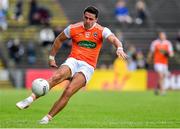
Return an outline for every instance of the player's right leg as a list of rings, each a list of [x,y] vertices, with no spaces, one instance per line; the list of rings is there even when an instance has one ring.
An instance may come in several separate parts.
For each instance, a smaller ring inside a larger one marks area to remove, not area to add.
[[[166,75],[165,73],[161,73],[160,78],[160,95],[165,95],[166,93],[166,91],[164,87],[164,83]]]
[[[60,66],[59,68],[48,81],[50,88],[51,89],[58,84],[67,79],[71,77],[71,71],[69,67],[65,65]],[[23,100],[16,103],[16,106],[20,109],[24,109],[28,107],[32,104],[32,102],[39,98],[40,97],[37,97],[33,92],[31,95]]]
[[[154,88],[154,91],[155,95],[159,95],[159,93],[161,85],[161,79],[159,78],[161,78],[160,74],[162,70],[162,68],[161,64],[156,64],[158,63],[154,64],[154,69],[158,76],[158,80],[157,84]]]
[[[16,103],[16,107],[20,109],[24,109],[29,107],[31,104],[36,98],[35,94],[32,93],[31,95],[23,100]]]
[[[155,94],[158,95],[158,94],[163,95],[165,94],[164,86],[162,85],[164,85],[164,81],[165,77],[168,72],[168,66],[164,64],[155,64],[155,66],[154,66],[156,73],[157,71],[158,77],[158,84],[156,88],[155,86]]]
[[[163,90],[163,74],[161,72],[157,72],[158,76],[158,83],[156,87],[155,88],[155,95],[159,95],[159,91],[161,93]]]
[[[43,117],[40,121],[40,124],[48,124],[49,122],[52,118],[53,117],[64,108],[67,104],[72,95],[76,93],[80,89],[85,86],[86,82],[86,79],[82,72],[78,72],[80,73],[76,73],[73,77],[71,82],[70,80],[70,82],[66,88],[63,92],[63,93],[59,99],[60,100],[57,100],[53,106],[48,114]]]

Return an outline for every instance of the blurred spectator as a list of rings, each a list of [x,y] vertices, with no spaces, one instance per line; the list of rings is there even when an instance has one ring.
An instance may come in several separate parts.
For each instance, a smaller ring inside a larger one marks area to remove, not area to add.
[[[52,45],[53,42],[55,38],[54,32],[52,28],[51,28],[49,24],[44,25],[44,28],[42,28],[41,32],[40,30],[40,38],[39,36],[41,44],[41,45],[45,47],[51,45]]]
[[[6,17],[8,12],[9,6],[9,0],[0,0],[0,7],[4,12],[6,15]]]
[[[31,25],[35,24],[35,20],[34,22],[36,12],[37,12],[38,7],[37,2],[36,0],[31,0],[29,5],[30,5],[29,9],[30,8],[28,16],[29,16],[29,24]]]
[[[129,15],[129,11],[127,7],[126,6],[126,1],[124,0],[118,0],[118,2],[116,4],[115,11],[115,15],[117,19],[120,23],[126,23],[131,24],[132,23],[132,19]]]
[[[132,71],[137,69],[136,56],[136,50],[135,46],[131,45],[130,45],[127,50],[128,59],[127,60],[128,64],[128,68],[131,72]]]
[[[8,26],[6,19],[6,15],[2,8],[0,8],[0,27],[1,27],[3,31],[7,30]]]
[[[175,48],[177,52],[180,52],[180,29],[177,33],[175,44]]]
[[[31,64],[35,64],[36,62],[36,54],[35,47],[34,43],[30,42],[29,42],[27,46],[27,53],[28,63]]]
[[[54,30],[55,37],[57,37],[63,30],[64,29],[60,26],[57,26]]]
[[[29,17],[29,21],[30,25],[35,25],[44,24],[42,25],[46,24],[50,24],[51,14],[48,8],[44,7],[39,7],[37,1],[35,0],[31,0],[30,5]]]
[[[48,8],[43,7],[39,7],[37,13],[36,11],[37,19],[35,20],[38,20],[40,24],[44,24],[42,25],[46,24],[50,24],[51,14]]]
[[[101,64],[99,67],[99,69],[107,69],[108,68],[106,64]]]
[[[15,13],[13,18],[18,21],[24,20],[23,19],[23,0],[18,0],[15,7],[15,12],[13,13]]]
[[[140,50],[139,49],[136,53],[136,59],[137,69],[143,69],[147,68],[147,64],[142,51]]]
[[[21,59],[24,54],[24,48],[19,39],[17,37],[16,39],[8,41],[7,46],[7,47],[9,51],[10,58],[14,60],[16,64],[17,63],[20,63]]]
[[[61,49],[67,49],[71,47],[72,43],[72,41],[70,40],[66,40],[68,41],[65,41],[62,45]],[[54,29],[54,34],[56,38],[63,30],[63,28],[59,26],[58,26]]]
[[[135,6],[136,11],[137,15],[135,21],[135,23],[139,25],[143,24],[146,20],[147,17],[146,12],[147,8],[146,10],[146,5],[144,1],[145,0],[138,0]]]

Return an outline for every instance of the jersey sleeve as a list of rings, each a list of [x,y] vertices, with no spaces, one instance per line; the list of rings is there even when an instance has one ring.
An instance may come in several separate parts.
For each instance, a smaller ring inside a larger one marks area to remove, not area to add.
[[[64,29],[64,32],[67,37],[67,38],[71,38],[70,31],[70,25]]]
[[[104,39],[105,37],[105,40],[108,36],[113,35],[113,34],[110,29],[109,30],[106,26],[103,30],[102,35]]]
[[[175,53],[172,51],[174,51],[173,48],[171,41],[170,43],[169,41],[168,46],[168,50],[170,54],[171,54]]]

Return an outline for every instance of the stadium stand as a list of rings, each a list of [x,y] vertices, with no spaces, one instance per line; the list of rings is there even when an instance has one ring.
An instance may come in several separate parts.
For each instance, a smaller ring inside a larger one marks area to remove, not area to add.
[[[6,88],[4,89],[11,88],[12,88],[12,84],[10,80],[5,80],[7,81],[0,80],[1,89],[2,89]]]
[[[0,74],[1,72],[0,77],[1,75],[0,80],[0,87],[1,89],[6,88],[12,88],[12,84],[10,80],[8,78],[7,72],[8,73],[5,69],[5,65],[2,57],[2,50],[0,53]]]
[[[147,24],[143,26],[131,25],[122,25],[118,23],[114,16],[114,12],[113,11],[115,4],[116,1],[112,0],[106,0],[106,2],[103,1],[105,0],[89,1],[84,1],[78,0],[74,3],[73,0],[65,1],[67,0],[62,0],[58,1],[60,2],[65,12],[71,23],[78,21],[81,19],[82,14],[81,14],[84,8],[85,7],[89,5],[94,5],[99,8],[100,12],[99,22],[103,25],[108,27],[115,32],[119,31],[123,32],[123,35],[126,43],[124,44],[131,44],[135,45],[137,49],[142,49],[144,54],[147,54],[151,41],[155,39],[157,31],[162,29],[167,32],[168,38],[170,40],[174,43],[176,32],[178,31],[180,24],[180,16],[179,12],[180,8],[178,0],[161,0],[155,1],[149,0],[145,0],[148,10],[148,22]],[[108,44],[104,43],[103,49],[102,49],[98,65],[98,68],[101,64],[105,64],[109,65],[114,61],[115,57],[112,53],[111,48]],[[179,53],[176,53],[176,56],[172,59],[171,64],[171,68],[175,69],[179,68]],[[130,15],[134,16],[135,15],[134,6],[136,1],[128,0],[127,1],[127,5],[130,10]],[[73,3],[74,4],[69,4],[69,3]]]
[[[176,34],[180,28],[180,4],[179,0],[144,0],[147,6],[148,13],[147,16],[148,16],[147,23],[143,25],[129,24],[131,25],[121,24],[116,20],[114,13],[114,8],[117,0],[93,0],[89,1],[85,0],[76,0],[76,2],[73,0],[38,0],[38,6],[48,8],[52,15],[50,22],[52,28],[60,27],[63,28],[70,23],[74,23],[79,21],[82,17],[82,13],[84,8],[90,5],[96,6],[100,11],[99,21],[98,21],[101,25],[106,26],[112,30],[115,34],[122,33],[125,50],[129,47],[127,46],[133,44],[137,49],[142,50],[146,58],[148,52],[151,41],[157,37],[156,34],[158,30],[163,30],[167,32],[168,38],[170,40],[174,43],[175,42]],[[22,73],[27,68],[48,68],[48,60],[47,62],[48,51],[43,48],[39,43],[39,33],[43,26],[41,25],[29,25],[28,19],[29,5],[29,0],[23,0],[23,20],[17,21],[12,18],[16,0],[9,0],[10,5],[9,9],[8,18],[8,28],[6,31],[0,32],[0,69],[2,73],[5,69],[12,71],[14,68],[19,70],[20,69]],[[108,68],[112,68],[112,65],[116,57],[115,53],[115,49],[110,44],[105,41],[102,48],[97,66],[97,68],[104,67]],[[20,63],[19,64],[13,63],[12,59],[10,59],[7,47],[7,43],[9,40],[19,38],[24,47],[25,52]],[[36,55],[36,62],[33,64],[28,64],[27,49],[29,42],[33,42]],[[61,48],[56,59],[59,65],[67,58],[70,51],[70,47],[66,48]],[[180,53],[176,52],[174,58],[170,59],[170,69],[180,69]],[[13,74],[9,72],[9,79],[1,80],[0,81],[1,88],[10,88],[15,83],[13,78]],[[130,14],[134,19],[136,14],[135,9],[135,4],[137,0],[126,0],[130,13]],[[25,84],[21,84],[22,87]]]
[[[0,60],[0,69],[3,69],[4,67],[2,60]]]
[[[29,5],[30,1],[23,1],[23,19],[19,21],[12,19],[14,11],[15,6],[16,4],[16,0],[9,0],[10,5],[9,9],[8,18],[8,30],[1,33],[0,40],[1,43],[3,43],[3,45],[1,45],[3,58],[5,59],[5,64],[6,62],[8,67],[12,67],[12,63],[10,63],[7,48],[7,43],[10,39],[19,38],[21,41],[25,49],[26,48],[27,48],[29,42],[33,42],[35,45],[36,46],[35,49],[37,57],[36,63],[34,65],[30,64],[27,63],[27,57],[26,52],[24,55],[22,60],[20,64],[14,64],[13,67],[22,68],[30,68],[28,67],[35,68],[46,68],[48,67],[47,62],[47,55],[44,55],[44,52],[38,42],[39,42],[38,35],[39,37],[39,32],[43,26],[41,25],[29,25],[28,20]],[[41,0],[43,1],[38,1],[38,6],[40,7],[44,7],[49,9],[52,16],[50,23],[52,27],[52,28],[58,26],[65,26],[67,23],[68,22],[65,16],[63,11],[57,3],[59,2],[55,0],[50,1],[48,0]]]
[[[141,49],[146,56],[149,49],[150,42],[156,38],[156,33],[160,28],[166,31],[170,40],[173,41],[175,40],[175,35],[179,28],[180,24],[180,18],[179,14],[180,6],[178,0],[161,0],[155,1],[149,0],[145,0],[147,6],[148,12],[148,23],[142,26],[138,26],[134,24],[130,25],[122,25],[118,23],[114,16],[114,8],[116,1],[114,0],[106,0],[106,2],[103,0],[98,0],[88,1],[76,0],[76,3],[72,0],[55,0],[51,1],[47,0],[43,0],[38,3],[40,6],[44,6],[48,8],[52,14],[51,23],[52,27],[61,26],[63,27],[67,25],[68,22],[73,23],[79,21],[82,17],[82,12],[84,8],[89,5],[94,5],[99,8],[100,12],[99,22],[103,25],[109,27],[115,33],[119,31],[123,33],[123,36],[125,40],[125,47],[129,44],[135,45],[137,49]],[[35,65],[29,65],[27,62],[27,55],[23,56],[23,60],[22,63],[15,67],[23,68],[27,68],[31,67],[36,68],[48,68],[47,61],[47,55],[42,51],[41,47],[38,43],[38,34],[42,26],[29,26],[28,24],[27,17],[29,8],[28,1],[24,1],[23,12],[24,20],[20,21],[20,23],[10,18],[8,20],[9,26],[8,30],[2,33],[1,40],[4,44],[2,51],[7,63],[8,61],[8,55],[6,47],[6,42],[11,38],[20,37],[25,47],[29,41],[33,41],[37,47],[35,48],[37,53],[37,60]],[[116,56],[114,50],[111,45],[105,42],[101,51],[99,62],[97,68],[104,64],[110,67]],[[135,16],[134,6],[137,0],[131,1],[133,0],[127,0],[127,5],[129,9],[131,17]],[[62,63],[66,58],[68,54],[69,49],[59,51],[60,58],[58,58],[58,64]],[[177,69],[179,65],[179,57],[180,57],[179,53],[176,53],[176,56],[172,59],[171,64],[172,68]],[[10,13],[15,5],[16,0],[10,0]],[[74,4],[68,4],[72,2]],[[16,33],[13,31],[16,30]]]

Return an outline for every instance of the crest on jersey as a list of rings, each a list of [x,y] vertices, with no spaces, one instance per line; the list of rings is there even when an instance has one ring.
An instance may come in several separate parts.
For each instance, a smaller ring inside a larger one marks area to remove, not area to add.
[[[95,38],[98,36],[97,32],[93,32],[95,33],[93,34]]]
[[[89,38],[91,33],[92,32],[86,32],[85,35],[86,38]]]

